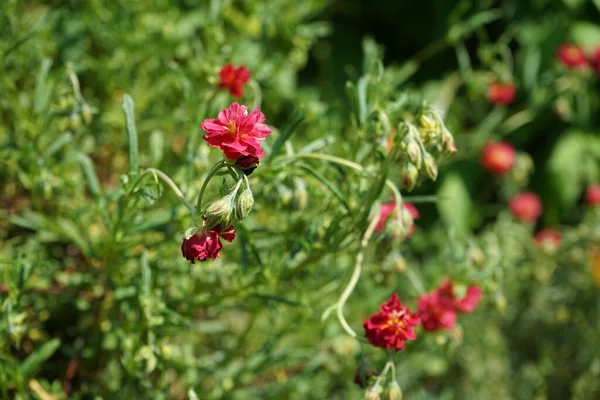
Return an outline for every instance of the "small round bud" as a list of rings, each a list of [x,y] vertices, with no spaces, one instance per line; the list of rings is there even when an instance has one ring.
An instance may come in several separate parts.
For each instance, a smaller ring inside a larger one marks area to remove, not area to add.
[[[410,191],[414,188],[418,180],[419,172],[417,168],[414,164],[410,163],[405,163],[402,168],[402,181],[405,188]]]
[[[438,168],[436,163],[434,159],[429,153],[425,152],[424,161],[426,171],[431,180],[435,181],[437,178],[438,172]]]
[[[226,196],[210,204],[205,213],[206,219],[206,225],[208,229],[219,224],[223,224],[225,226],[229,226],[231,220],[234,207],[230,198]]]
[[[391,381],[388,387],[388,390],[389,400],[401,400],[402,398],[402,392],[400,387],[396,381]]]
[[[378,386],[374,386],[366,391],[365,394],[365,400],[380,400],[380,396],[381,388]]]
[[[402,207],[401,212],[400,218],[402,223],[405,227],[406,228],[410,230],[414,224],[414,220],[413,217],[410,212],[406,207]]]
[[[426,114],[422,114],[419,119],[419,122],[422,128],[427,131],[435,131],[438,129],[438,125],[434,118]]]
[[[452,135],[447,129],[443,129],[440,140],[443,151],[449,154],[455,153],[457,151],[453,136]]]
[[[423,159],[421,149],[417,141],[413,140],[409,140],[406,146],[406,150],[409,161],[413,164],[418,167],[420,167]]]
[[[249,188],[246,188],[238,198],[237,205],[235,210],[236,218],[240,221],[244,220],[249,214],[254,204],[254,200],[252,192]]]

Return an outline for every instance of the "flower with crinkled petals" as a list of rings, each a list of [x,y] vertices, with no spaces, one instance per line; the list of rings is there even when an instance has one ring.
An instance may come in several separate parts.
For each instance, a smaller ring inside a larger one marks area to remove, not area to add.
[[[588,65],[588,61],[582,48],[576,45],[565,43],[559,47],[557,56],[560,62],[568,68],[570,69],[575,68],[582,68]]]
[[[365,336],[372,345],[376,347],[392,349],[396,351],[405,349],[405,341],[417,339],[414,329],[420,322],[419,317],[410,311],[406,305],[402,303],[398,296],[395,292],[380,308],[380,312],[374,314],[364,321],[363,326],[365,330]]]
[[[498,82],[494,82],[489,86],[488,91],[488,100],[493,104],[498,106],[501,105],[508,105],[514,100],[517,89],[515,85],[509,84],[503,84]]]
[[[473,311],[476,307],[481,297],[481,289],[475,285],[470,285],[467,289],[465,297],[461,299],[456,298],[451,280],[446,277],[437,289],[421,296],[418,301],[418,314],[422,322],[423,328],[427,331],[434,331],[444,329],[450,329],[455,326],[458,312],[468,313]]]
[[[560,246],[562,238],[561,233],[555,230],[550,228],[546,228],[538,232],[535,236],[535,241],[539,247],[546,251],[551,253],[556,251]]]
[[[542,204],[539,197],[534,192],[525,192],[517,195],[512,198],[509,203],[510,210],[515,217],[521,221],[533,223],[539,218],[542,213]]]
[[[485,169],[496,175],[500,176],[509,172],[514,166],[516,159],[516,153],[512,145],[506,142],[489,142],[484,145],[481,155],[480,162]]]
[[[237,67],[239,68],[234,68],[232,64],[225,64],[219,72],[220,80],[218,86],[222,88],[227,88],[230,94],[235,97],[240,98],[243,94],[243,86],[247,83],[250,78],[250,72],[244,65]]]
[[[213,260],[220,257],[220,250],[224,247],[220,239],[221,238],[229,242],[231,242],[235,237],[235,231],[233,226],[223,229],[218,225],[208,230],[204,229],[195,233],[195,234],[188,238],[184,238],[181,248],[183,257],[192,263],[196,260],[200,261]]]
[[[226,109],[220,112],[217,119],[206,119],[201,125],[203,130],[208,133],[202,137],[207,141],[210,146],[220,148],[224,153],[226,158],[236,161],[242,157],[249,156],[253,156],[259,159],[264,157],[264,152],[261,147],[261,143],[267,136],[271,134],[271,129],[262,121],[265,121],[265,115],[256,107],[249,115],[247,107],[234,102]]]

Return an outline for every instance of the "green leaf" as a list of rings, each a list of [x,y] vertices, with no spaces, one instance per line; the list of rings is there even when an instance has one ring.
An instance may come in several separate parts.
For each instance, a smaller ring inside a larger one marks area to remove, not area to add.
[[[40,348],[36,350],[31,354],[27,358],[20,366],[20,371],[23,376],[29,376],[34,370],[36,368],[51,357],[58,349],[60,347],[61,343],[60,339],[55,338],[43,344]]]
[[[585,3],[585,0],[563,0],[563,3],[568,7],[572,9],[574,9],[578,8],[583,4]]]
[[[52,65],[52,60],[48,59],[44,59],[40,71],[37,76],[36,80],[35,93],[35,109],[36,113],[40,113],[47,108],[51,93],[52,93],[52,85],[46,83],[47,77],[49,73],[50,69]]]
[[[282,131],[279,137],[273,146],[270,154],[267,160],[267,163],[280,151],[286,141],[290,138],[293,133],[304,119],[304,115],[302,111],[297,110],[292,117],[289,123],[285,127]]]
[[[154,167],[158,167],[161,162],[163,158],[164,152],[164,136],[162,131],[155,130],[151,134],[149,139],[150,141],[151,165]]]
[[[44,153],[43,157],[47,160],[61,149],[72,140],[72,135],[69,131],[63,134],[52,143]]]
[[[465,236],[469,231],[472,206],[468,188],[463,178],[457,172],[452,172],[445,176],[444,180],[438,192],[438,196],[447,200],[437,202],[437,207],[441,217],[444,222],[449,228],[453,228],[458,236]]]
[[[93,162],[86,154],[80,153],[77,155],[77,159],[80,164],[87,183],[89,189],[92,194],[96,197],[101,196],[102,192],[97,176],[95,168]]]
[[[139,167],[138,162],[138,140],[135,122],[135,108],[133,99],[126,93],[123,100],[123,108],[126,120],[126,132],[128,137],[129,147],[129,169],[130,173],[134,173],[138,171]]]
[[[141,288],[143,293],[150,293],[151,289],[151,272],[146,249],[142,253],[140,262],[142,279],[141,280]]]
[[[586,22],[577,22],[572,25],[571,31],[571,35],[575,43],[582,46],[585,50],[590,51],[594,49],[600,42],[600,28],[597,24]]]
[[[199,400],[199,399],[194,390],[190,389],[188,392],[188,394],[189,400]]]
[[[298,167],[306,171],[307,172],[320,182],[336,197],[349,213],[351,212],[350,207],[340,190],[329,180],[313,168],[308,165],[302,163],[298,163]]]

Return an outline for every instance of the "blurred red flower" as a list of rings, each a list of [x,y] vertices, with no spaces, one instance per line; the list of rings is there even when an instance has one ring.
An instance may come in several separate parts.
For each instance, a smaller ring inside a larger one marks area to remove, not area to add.
[[[538,232],[535,236],[535,240],[536,244],[545,250],[551,252],[555,251],[559,248],[561,243],[562,237],[561,233],[555,230],[550,228],[546,228]]]
[[[387,203],[381,204],[379,212],[379,220],[375,228],[375,231],[379,232],[384,230],[388,219],[395,209],[396,203],[394,202]],[[409,212],[413,219],[418,219],[420,216],[420,214],[416,207],[412,203],[404,202],[403,207]],[[410,231],[404,239],[406,239],[411,236],[415,229],[415,226],[413,225]]]
[[[402,303],[398,296],[395,292],[381,307],[379,312],[369,317],[363,324],[365,331],[365,336],[372,345],[376,347],[392,349],[397,351],[405,349],[405,341],[417,339],[414,329],[420,322],[418,316],[410,311],[406,305]]]
[[[213,260],[220,257],[220,251],[223,247],[220,238],[230,242],[235,238],[235,231],[233,225],[226,229],[223,229],[218,225],[208,230],[204,229],[196,233],[187,239],[184,238],[181,248],[183,257],[192,263],[195,263],[195,260],[202,261],[209,259]]]
[[[243,94],[243,86],[247,83],[250,78],[250,72],[244,65],[235,68],[230,64],[225,64],[219,72],[220,80],[218,86],[222,88],[227,88],[230,94],[235,97],[240,98]]]
[[[434,331],[442,329],[452,329],[456,323],[457,312],[469,313],[473,311],[477,306],[482,294],[481,289],[475,285],[470,285],[467,289],[465,297],[459,300],[455,296],[452,283],[450,279],[446,278],[437,289],[427,294],[422,294],[418,301],[418,316],[420,317],[423,327],[427,331]]]
[[[600,205],[600,184],[592,184],[587,187],[586,194],[586,200],[587,204],[591,206],[595,206]]]
[[[220,112],[217,119],[206,119],[201,126],[208,134],[203,136],[210,146],[220,148],[228,159],[237,160],[242,157],[247,156],[253,156],[257,158],[261,158],[265,155],[260,143],[271,133],[271,129],[267,125],[262,123],[265,119],[264,114],[256,107],[249,115],[247,107],[234,102],[226,109]]]
[[[597,74],[600,74],[600,46],[595,48],[593,53],[590,59],[590,64]]]
[[[573,68],[580,68],[584,67],[588,65],[588,61],[582,48],[576,45],[565,43],[561,45],[558,51],[558,58],[563,65],[570,69]]]
[[[489,86],[488,91],[488,99],[492,104],[497,105],[505,105],[510,104],[514,100],[517,89],[515,85],[509,84],[503,84],[498,82],[494,82]]]
[[[542,212],[542,204],[537,194],[530,192],[525,192],[517,195],[512,198],[509,203],[509,207],[513,215],[518,219],[525,222],[535,222],[540,216]]]
[[[516,157],[516,153],[512,145],[506,142],[488,142],[484,147],[481,154],[480,161],[481,165],[487,170],[496,175],[503,175],[510,171],[514,165]]]

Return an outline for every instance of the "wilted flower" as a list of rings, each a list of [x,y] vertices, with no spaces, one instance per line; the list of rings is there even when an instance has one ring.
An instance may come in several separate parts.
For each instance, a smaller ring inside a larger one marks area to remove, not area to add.
[[[510,200],[509,205],[512,214],[518,219],[525,222],[535,222],[540,216],[542,212],[542,204],[538,196],[532,192],[524,192],[515,196]]]
[[[546,228],[538,232],[535,236],[535,241],[540,247],[546,251],[550,252],[554,252],[559,248],[561,243],[562,237],[561,233],[555,230],[550,228]]]
[[[374,231],[378,232],[382,231],[386,228],[387,220],[390,216],[395,211],[396,203],[391,201],[390,203],[385,203],[380,206],[379,215],[379,219]],[[407,211],[409,216],[414,220],[419,218],[420,214],[416,207],[412,203],[404,202],[402,205],[403,211]],[[410,228],[404,239],[410,237],[414,231],[415,227],[413,222],[410,227]],[[407,220],[406,216],[401,222],[404,224]],[[404,212],[400,217],[401,219],[404,215]],[[398,217],[394,215],[394,217]]]
[[[249,156],[244,156],[240,157],[236,160],[235,165],[239,166],[241,168],[245,175],[251,175],[254,170],[259,164],[259,158],[254,155],[247,155]]]
[[[516,153],[512,145],[506,142],[489,142],[483,148],[480,160],[481,165],[487,170],[497,175],[504,175],[512,169],[516,159]]]
[[[560,62],[568,68],[580,68],[585,67],[588,63],[584,51],[581,47],[571,44],[565,43],[561,45],[558,51],[558,58]]]
[[[392,349],[397,351],[405,349],[405,341],[417,339],[414,329],[420,322],[419,317],[410,311],[407,306],[403,304],[397,294],[394,292],[387,302],[381,305],[380,312],[372,315],[363,323],[366,337],[371,344],[376,347]]]
[[[232,225],[224,230],[218,225],[210,229],[203,228],[203,230],[197,232],[188,238],[184,238],[181,248],[183,257],[192,263],[195,263],[195,260],[202,261],[209,259],[213,260],[220,257],[220,251],[223,247],[220,238],[230,242],[235,238],[235,231]]]
[[[219,72],[220,80],[218,86],[222,88],[227,88],[230,94],[235,97],[240,98],[243,94],[243,86],[247,83],[250,78],[250,72],[244,65],[235,68],[230,64],[225,64]]]
[[[592,206],[596,206],[600,205],[600,184],[592,184],[587,187],[586,194],[586,201],[588,205]]]
[[[249,156],[256,157],[258,160],[264,156],[264,152],[261,147],[261,143],[267,136],[271,134],[271,130],[267,125],[262,123],[265,119],[264,114],[256,107],[249,115],[247,107],[234,102],[226,109],[220,112],[217,119],[207,119],[202,123],[202,127],[208,134],[203,136],[210,146],[219,148],[225,153],[225,157],[236,161],[242,157]]]
[[[460,299],[456,298],[451,280],[447,277],[437,289],[427,294],[422,295],[418,301],[418,314],[421,320],[423,327],[426,331],[433,331],[443,329],[449,329],[453,328],[456,322],[457,312],[470,313],[476,308],[481,297],[481,290],[477,285],[472,285],[468,287],[464,298]]]
[[[509,84],[503,84],[498,82],[494,82],[489,86],[487,95],[490,102],[495,105],[506,105],[510,103],[514,100],[517,89],[515,85]]]

